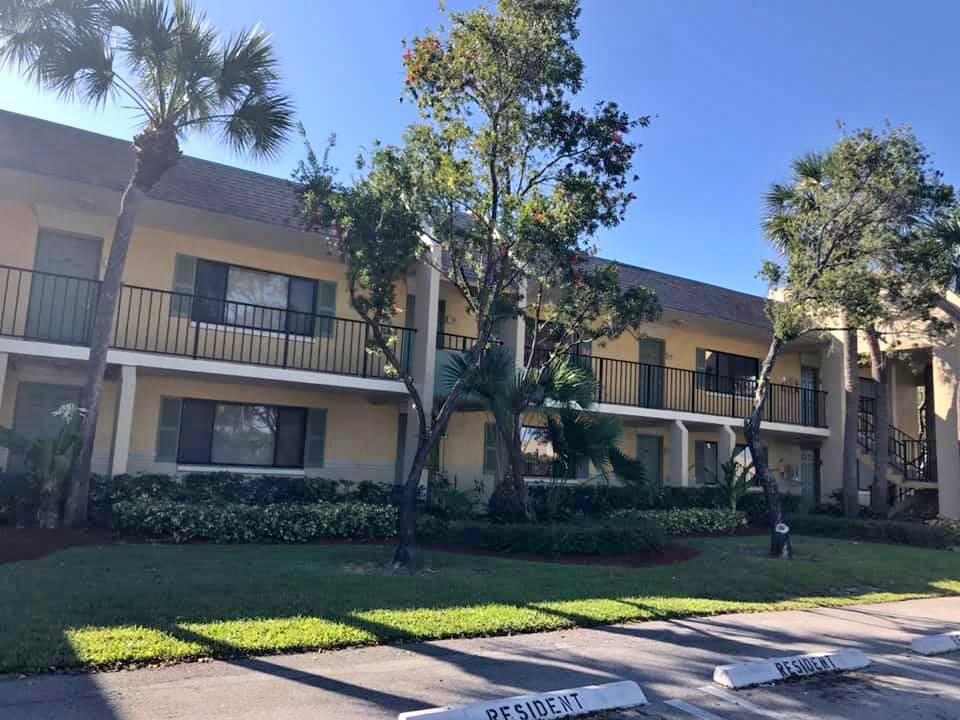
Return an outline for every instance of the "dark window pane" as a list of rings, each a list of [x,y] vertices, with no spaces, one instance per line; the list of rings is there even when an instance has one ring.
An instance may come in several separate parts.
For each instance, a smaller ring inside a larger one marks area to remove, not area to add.
[[[227,323],[243,327],[275,331],[284,329],[286,311],[288,300],[290,278],[285,275],[281,275],[242,268],[229,267],[226,291],[227,303],[225,317]]]
[[[299,408],[277,408],[277,426],[275,464],[280,467],[303,467],[306,414],[306,410]]]
[[[185,464],[196,463],[206,464],[210,462],[211,436],[214,417],[215,403],[211,401],[187,399],[183,401],[181,416],[178,461]]]
[[[216,405],[216,413],[213,427],[212,462],[219,464],[271,466],[274,459],[274,442],[276,427],[276,409],[268,406],[252,405],[224,405]]]
[[[287,318],[287,330],[292,333],[302,335],[313,335],[313,314],[316,302],[316,281],[301,278],[291,277],[289,284],[289,298]]]
[[[219,323],[223,321],[225,304],[222,300],[226,297],[228,269],[226,265],[198,259],[196,271],[196,294],[198,298],[193,305],[192,319],[201,322]]]

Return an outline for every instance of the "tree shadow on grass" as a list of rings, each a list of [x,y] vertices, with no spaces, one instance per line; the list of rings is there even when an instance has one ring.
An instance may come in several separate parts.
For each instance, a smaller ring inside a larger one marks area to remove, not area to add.
[[[371,547],[211,546],[177,547],[162,545],[71,550],[0,574],[0,617],[7,613],[11,632],[0,631],[0,643],[26,639],[40,632],[38,618],[64,635],[73,628],[143,626],[201,645],[205,654],[229,658],[251,654],[246,648],[218,642],[182,626],[235,620],[295,617],[316,618],[360,629],[376,642],[405,643],[431,634],[429,625],[419,636],[406,631],[404,617],[395,625],[365,616],[378,611],[440,611],[495,604],[537,611],[579,626],[597,626],[602,618],[556,606],[565,602],[606,599],[636,608],[646,621],[670,616],[659,601],[655,607],[623,596],[647,595],[693,602],[700,598],[736,601],[772,601],[756,567],[734,576],[716,571],[716,564],[731,553],[726,544],[712,561],[708,552],[682,566],[635,569],[529,563],[497,559],[436,554],[429,571],[412,578],[382,576],[383,551]],[[405,649],[464,669],[483,682],[535,690],[544,676],[558,687],[604,681],[606,673],[630,676],[630,668],[598,665],[578,655],[579,669],[563,668],[557,654],[545,653],[507,661],[501,673],[495,661],[439,645],[404,645]],[[403,692],[377,691],[255,658],[250,669],[392,709],[420,707],[422,701]],[[639,625],[602,626],[602,632],[682,644],[691,643],[696,636],[678,624],[675,633]],[[943,575],[909,576],[900,589],[905,592],[936,592],[934,577],[960,577],[960,569],[936,556]],[[745,638],[703,638],[702,643],[722,642],[735,653],[758,647],[741,626],[736,628]],[[834,581],[827,577],[821,588],[809,580],[797,587],[795,597],[829,596]],[[785,633],[775,640],[786,643],[805,639],[798,633]],[[61,666],[81,666],[83,661],[75,656],[62,659]],[[38,658],[55,654],[49,648],[38,645]],[[310,650],[310,646],[284,648],[282,653]],[[463,634],[482,634],[482,629],[469,628]],[[769,631],[756,631],[770,639]]]
[[[315,689],[343,696],[398,713],[414,710],[424,706],[424,702],[416,698],[401,694],[380,691],[290,667],[269,660],[263,657],[250,657],[243,649],[231,644],[208,637],[177,625],[163,627],[164,632],[179,640],[200,645],[212,656],[236,667],[308,686]]]

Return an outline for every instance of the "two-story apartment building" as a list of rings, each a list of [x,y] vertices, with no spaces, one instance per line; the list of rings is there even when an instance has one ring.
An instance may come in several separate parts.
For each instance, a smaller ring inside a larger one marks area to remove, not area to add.
[[[321,236],[297,229],[294,192],[288,181],[186,156],[150,193],[132,240],[114,330],[94,463],[97,472],[186,472],[215,469],[394,482],[409,462],[415,428],[406,390],[377,355],[365,351],[365,328],[350,307],[342,263]],[[55,429],[54,407],[78,398],[92,317],[120,197],[132,158],[126,142],[11,113],[0,114],[0,423],[33,437]],[[770,332],[762,298],[622,264],[621,282],[654,288],[665,312],[638,336],[629,334],[592,347],[589,360],[599,383],[594,410],[623,418],[625,452],[644,460],[652,476],[667,484],[712,483],[725,459],[743,453],[742,421]],[[770,461],[785,489],[817,501],[838,487],[842,452],[840,355],[826,336],[793,344],[777,363],[764,428]],[[896,366],[892,379],[902,488],[937,486],[945,514],[960,515],[955,346],[927,347],[929,380]],[[463,349],[477,330],[458,292],[426,264],[417,264],[397,290],[406,301],[395,327],[400,350],[426,394],[431,395],[446,354]],[[485,413],[467,410],[456,413],[438,451],[437,466],[462,487],[492,483],[495,449]],[[15,456],[4,459],[9,468],[23,462]],[[861,409],[866,428],[870,402]]]

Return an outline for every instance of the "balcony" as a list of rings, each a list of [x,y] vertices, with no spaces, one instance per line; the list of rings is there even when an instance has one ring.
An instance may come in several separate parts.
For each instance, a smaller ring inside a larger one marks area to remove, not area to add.
[[[364,321],[288,310],[129,285],[121,287],[111,344],[114,349],[236,363],[364,377],[392,379],[386,358],[368,348],[368,331]],[[0,266],[0,335],[36,341],[88,346],[100,285],[100,281]],[[415,330],[390,326],[398,358],[410,358]]]
[[[573,355],[574,360],[589,368],[596,379],[595,403],[727,417],[744,418],[751,412],[756,382],[752,379],[727,377],[678,368],[586,355]],[[826,392],[789,385],[770,384],[762,421],[826,429]]]

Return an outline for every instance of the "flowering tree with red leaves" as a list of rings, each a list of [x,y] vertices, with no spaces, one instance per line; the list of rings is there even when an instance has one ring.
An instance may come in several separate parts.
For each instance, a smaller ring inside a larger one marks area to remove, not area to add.
[[[321,163],[305,163],[295,175],[303,189],[305,221],[313,227],[318,206],[325,208],[324,222],[340,228],[340,249],[346,263],[354,306],[371,327],[373,340],[406,384],[418,413],[419,441],[404,487],[396,563],[410,569],[415,558],[415,496],[421,473],[472,379],[468,372],[450,387],[435,407],[424,407],[414,381],[391,350],[389,333],[383,332],[395,306],[394,287],[415,260],[434,264],[438,272],[461,292],[477,324],[477,340],[466,352],[468,368],[478,369],[501,321],[526,315],[536,325],[564,328],[551,344],[551,353],[561,353],[597,335],[617,335],[657,314],[654,294],[642,288],[621,290],[616,265],[585,261],[595,253],[593,237],[603,228],[619,225],[634,195],[628,189],[636,146],[629,133],[650,123],[647,117],[633,118],[611,101],[584,108],[574,104],[583,86],[583,63],[573,43],[578,37],[579,0],[502,0],[473,11],[449,13],[448,28],[406,41],[403,61],[406,72],[405,98],[415,103],[421,119],[407,128],[402,146],[375,148],[363,177],[347,186],[330,182],[330,171]]]

